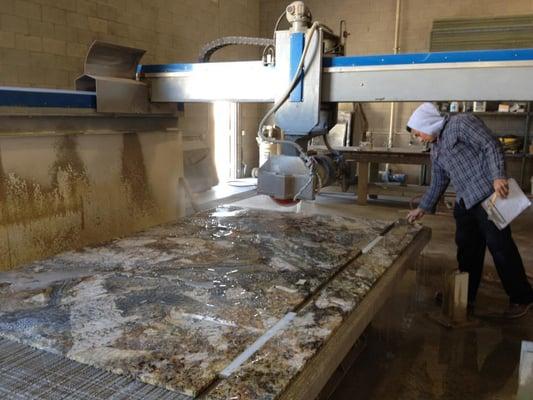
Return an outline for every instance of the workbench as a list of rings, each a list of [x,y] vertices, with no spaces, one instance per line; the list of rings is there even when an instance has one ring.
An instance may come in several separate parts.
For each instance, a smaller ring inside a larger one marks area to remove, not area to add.
[[[391,184],[369,182],[370,164],[401,164],[431,166],[430,152],[416,149],[417,150],[407,150],[404,148],[375,148],[366,150],[362,150],[358,147],[333,147],[334,150],[340,152],[344,157],[347,162],[357,163],[358,179],[356,188],[357,202],[360,206],[367,204],[368,195],[385,195],[403,197],[410,197],[423,195],[428,186]],[[533,171],[533,155],[510,154],[506,153],[505,158],[510,177],[520,180],[520,174],[519,170],[524,159],[527,171]],[[324,146],[312,146],[313,149],[322,151],[327,150]],[[523,190],[527,190],[529,182],[522,182]]]
[[[314,398],[390,295],[405,269],[415,264],[417,257],[431,236],[427,228],[397,222],[328,215],[260,210],[231,206],[197,214],[177,222],[156,227],[132,236],[32,263],[21,269],[0,274],[0,377],[0,394],[30,398],[35,395],[50,398],[60,393],[68,398],[107,398],[131,393],[132,387],[155,398],[191,399],[200,396],[210,399]],[[55,357],[47,369],[46,357]],[[31,384],[24,386],[19,383],[31,378]],[[32,360],[41,360],[39,369]]]

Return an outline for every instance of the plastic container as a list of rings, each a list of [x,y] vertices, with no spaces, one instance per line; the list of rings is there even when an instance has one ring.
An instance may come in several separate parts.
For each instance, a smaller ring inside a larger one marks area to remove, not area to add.
[[[402,184],[406,184],[405,183],[407,179],[407,175],[403,173],[401,173],[393,174],[390,170],[388,171],[379,171],[379,176],[381,181],[384,182],[393,182]]]
[[[459,112],[459,102],[455,101],[454,101],[450,103],[450,112]]]

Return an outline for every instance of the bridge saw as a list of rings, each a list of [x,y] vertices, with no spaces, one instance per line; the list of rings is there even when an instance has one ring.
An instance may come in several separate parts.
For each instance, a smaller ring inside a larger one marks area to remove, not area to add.
[[[15,123],[12,135],[23,135],[30,123],[19,116],[38,109],[42,128],[55,124],[67,138],[72,131],[99,132],[113,122],[125,133],[139,122],[144,128],[142,136],[124,139],[124,147],[137,156],[167,151],[164,158],[151,158],[144,169],[124,156],[120,168],[91,151],[87,157],[103,181],[118,170],[131,179],[116,179],[127,186],[124,196],[135,200],[138,213],[122,219],[127,223],[145,218],[138,234],[83,248],[91,240],[67,242],[82,250],[68,251],[18,268],[21,258],[0,276],[0,396],[23,398],[114,398],[274,398],[313,399],[385,302],[405,269],[412,266],[431,236],[428,228],[362,218],[275,212],[238,207],[214,210],[150,229],[144,228],[175,219],[177,213],[168,209],[175,197],[165,191],[143,192],[140,184],[163,174],[174,192],[178,168],[172,159],[174,139],[170,140],[180,103],[227,101],[273,104],[260,123],[257,134],[261,140],[282,145],[281,155],[273,156],[259,169],[258,193],[284,201],[313,200],[323,186],[346,181],[345,159],[331,148],[319,154],[308,152],[308,143],[315,136],[326,136],[335,121],[338,102],[442,101],[452,99],[530,101],[533,95],[533,49],[521,49],[366,56],[345,56],[343,36],[313,18],[303,1],[289,4],[285,13],[291,28],[275,31],[275,39],[226,37],[205,46],[197,63],[149,65],[140,64],[145,51],[96,41],[89,50],[83,75],[76,82],[76,91],[0,87],[0,115]],[[99,202],[86,201],[88,191],[71,190],[74,201],[58,208],[61,217],[97,233],[106,225],[105,218],[86,219],[88,207],[100,211]],[[226,45],[256,45],[264,47],[262,60],[241,62],[209,62],[210,55]],[[82,168],[83,160],[63,158],[79,168],[73,176],[81,187],[94,178],[93,170]],[[283,138],[270,138],[265,133],[274,123],[283,131]],[[149,129],[156,120],[165,134],[154,138]],[[145,216],[160,204],[165,204],[166,213]],[[61,186],[53,187],[45,195],[63,197]],[[103,235],[109,240],[125,231],[116,228]],[[73,144],[66,138],[58,147],[60,153]],[[120,206],[103,215],[113,219]],[[11,213],[2,201],[1,217]],[[64,170],[58,168],[55,177],[60,179]],[[151,150],[141,153],[142,142]],[[73,239],[77,235],[65,233],[63,237]]]

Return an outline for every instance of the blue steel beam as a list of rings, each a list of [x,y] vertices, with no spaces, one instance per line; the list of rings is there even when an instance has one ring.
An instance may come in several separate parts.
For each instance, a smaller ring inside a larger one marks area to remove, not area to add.
[[[389,54],[381,55],[330,57],[325,57],[323,61],[323,68],[350,67],[365,67],[395,65],[432,64],[447,63],[496,62],[533,61],[533,49],[507,49],[505,50],[490,50],[402,54],[394,55]],[[96,94],[93,92],[62,90],[10,87],[0,87],[0,107],[30,107],[83,108],[96,108]],[[149,74],[181,72],[194,72],[196,64],[179,64],[142,65],[139,69],[140,75]],[[302,95],[298,88],[292,93],[296,96],[295,100]]]
[[[292,81],[297,71],[298,66],[302,56],[305,44],[305,36],[303,32],[298,32],[290,34],[290,72],[289,81]],[[298,82],[292,91],[290,95],[290,102],[302,102],[303,98],[303,75],[299,78]]]
[[[533,60],[533,49],[507,49],[503,50],[486,50],[466,51],[444,52],[392,54],[376,55],[356,56],[324,57],[323,62],[323,67],[346,67],[369,66],[396,65],[421,64],[448,63],[473,62],[522,61],[529,61]],[[193,72],[195,64],[187,63],[183,64],[167,64],[145,65],[140,66],[140,74],[155,73]]]
[[[33,107],[56,108],[87,108],[96,109],[96,92],[77,91],[44,89],[12,87],[0,87],[0,107]]]
[[[443,63],[491,62],[529,61],[533,60],[533,49],[507,49],[505,50],[486,50],[466,51],[444,52],[422,53],[389,54],[381,55],[356,56],[324,57],[323,62],[323,67],[366,67],[392,65],[434,64]]]

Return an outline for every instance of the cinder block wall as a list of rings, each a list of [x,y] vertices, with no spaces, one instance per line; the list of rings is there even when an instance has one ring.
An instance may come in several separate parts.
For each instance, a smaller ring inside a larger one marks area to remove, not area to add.
[[[0,0],[0,83],[4,85],[36,86],[55,88],[72,88],[74,80],[82,71],[85,54],[89,44],[96,39],[141,48],[148,50],[142,63],[186,62],[196,61],[200,46],[222,35],[258,35],[259,4],[257,0]],[[250,49],[241,49],[229,54],[240,58],[250,57]]]
[[[259,36],[259,0],[0,0],[0,85],[10,85],[55,88],[74,88],[74,80],[82,73],[85,54],[92,40],[100,40],[145,49],[144,63],[195,62],[201,47],[207,42],[226,35]],[[202,136],[212,148],[212,125],[210,116],[211,108],[207,105],[186,106],[185,118],[180,121],[180,125],[186,136]],[[256,59],[260,56],[257,48],[239,47],[232,49],[225,49],[214,55],[213,60],[246,59]],[[255,130],[257,105],[245,105],[247,119],[241,122],[248,132]],[[244,153],[249,165],[257,164],[257,146],[247,139]]]

